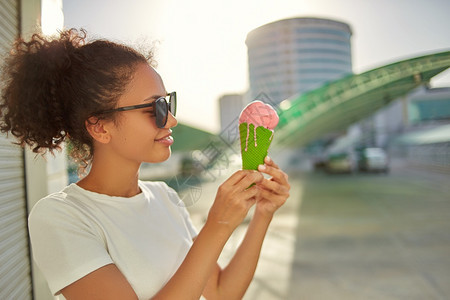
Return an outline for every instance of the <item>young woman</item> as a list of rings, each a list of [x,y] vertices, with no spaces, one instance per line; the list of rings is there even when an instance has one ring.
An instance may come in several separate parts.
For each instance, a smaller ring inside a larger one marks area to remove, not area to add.
[[[89,172],[80,181],[42,199],[35,205],[29,217],[29,228],[34,258],[47,280],[51,291],[62,299],[199,299],[202,295],[208,299],[241,299],[253,277],[263,240],[274,213],[288,198],[290,187],[285,173],[268,157],[258,171],[239,170],[220,185],[204,226],[198,234],[190,222],[186,209],[176,205],[179,201],[177,193],[162,182],[144,182],[137,179],[141,162],[157,163],[167,160],[171,153],[171,128],[175,127],[176,94],[167,92],[160,76],[151,65],[148,59],[129,47],[103,40],[85,42],[85,33],[71,29],[61,33],[57,39],[49,40],[37,34],[28,41],[18,40],[4,66],[2,96],[0,106],[1,130],[13,134],[22,146],[29,145],[37,153],[56,150],[63,141],[68,140],[72,147],[71,155],[78,160],[83,168],[89,167]],[[227,240],[254,204],[255,210],[245,238],[227,267],[223,269],[218,266],[217,260]],[[270,175],[270,179],[265,179],[262,173]]]

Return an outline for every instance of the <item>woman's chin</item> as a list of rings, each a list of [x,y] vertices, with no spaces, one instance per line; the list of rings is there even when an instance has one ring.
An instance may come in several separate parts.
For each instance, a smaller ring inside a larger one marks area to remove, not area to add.
[[[149,163],[161,163],[168,160],[170,158],[171,154],[171,150],[169,147],[168,150],[166,153],[160,153],[157,157],[153,156],[150,158],[145,160],[144,162]]]

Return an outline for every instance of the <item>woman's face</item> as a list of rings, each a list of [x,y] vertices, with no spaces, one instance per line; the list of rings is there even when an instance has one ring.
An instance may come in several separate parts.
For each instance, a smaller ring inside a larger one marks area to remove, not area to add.
[[[144,108],[134,110],[118,112],[116,116],[116,123],[112,122],[110,129],[111,137],[110,144],[115,155],[122,159],[138,163],[144,162],[155,163],[164,161],[169,158],[171,153],[170,146],[173,142],[170,128],[177,126],[177,120],[170,112],[164,129],[156,127],[156,119],[152,113],[152,108]],[[164,85],[160,76],[150,65],[142,63],[138,66],[132,80],[128,86],[126,91],[120,98],[118,102],[118,107],[143,104],[153,102],[158,98],[167,94]]]

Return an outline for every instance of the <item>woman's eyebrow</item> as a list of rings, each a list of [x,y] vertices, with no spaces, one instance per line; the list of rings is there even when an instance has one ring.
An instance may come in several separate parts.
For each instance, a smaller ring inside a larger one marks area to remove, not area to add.
[[[143,100],[144,101],[156,100],[161,97],[164,97],[160,95],[154,95],[152,96],[151,96]]]

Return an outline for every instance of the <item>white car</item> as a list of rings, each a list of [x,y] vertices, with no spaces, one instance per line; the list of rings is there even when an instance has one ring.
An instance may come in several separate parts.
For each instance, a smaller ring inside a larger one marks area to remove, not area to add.
[[[383,172],[387,173],[389,170],[389,162],[388,157],[385,151],[381,148],[365,148],[361,153],[359,164],[359,168],[361,171],[372,172]]]

